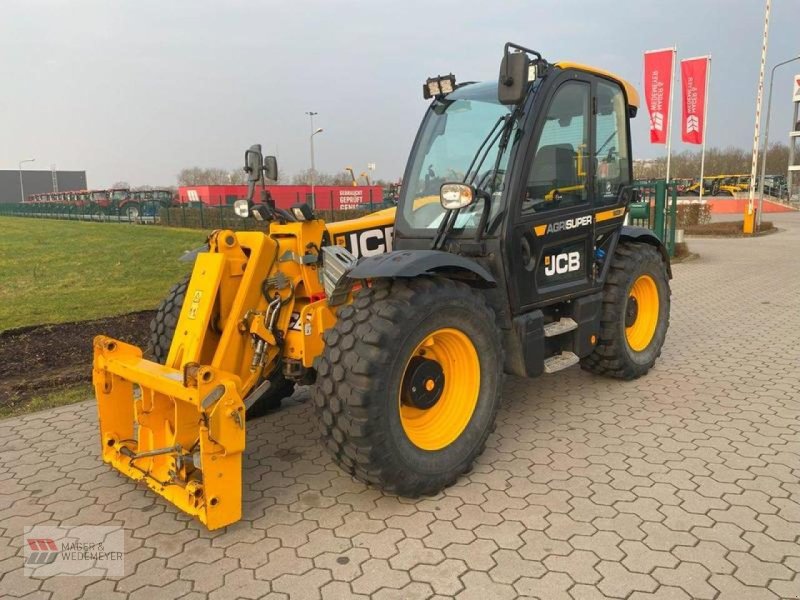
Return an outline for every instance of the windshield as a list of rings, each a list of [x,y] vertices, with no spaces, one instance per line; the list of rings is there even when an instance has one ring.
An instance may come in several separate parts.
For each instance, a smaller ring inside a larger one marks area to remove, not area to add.
[[[462,182],[479,149],[501,117],[509,115],[513,107],[500,104],[497,99],[497,84],[492,81],[464,86],[454,91],[442,101],[436,101],[424,120],[408,179],[403,185],[401,202],[403,218],[412,229],[437,229],[445,213],[439,202],[439,189],[444,182]],[[475,162],[467,182],[492,194],[490,219],[499,212],[503,186],[503,181],[515,134],[500,158],[497,173],[493,173],[500,144],[496,133],[500,131],[499,125]],[[455,225],[456,229],[477,228],[483,209],[483,200],[478,200],[474,205],[460,211]],[[481,160],[488,147],[488,154]]]

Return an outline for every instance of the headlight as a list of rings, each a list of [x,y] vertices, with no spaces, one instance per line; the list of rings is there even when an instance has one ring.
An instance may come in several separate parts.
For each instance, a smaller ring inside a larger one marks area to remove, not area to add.
[[[440,189],[440,202],[443,208],[447,210],[455,210],[467,207],[473,203],[475,196],[473,188],[467,184],[459,183],[444,183]]]
[[[312,220],[314,217],[313,211],[309,205],[305,203],[300,203],[292,206],[291,209],[293,215],[297,221],[301,221]]]
[[[241,199],[234,202],[234,211],[236,215],[242,218],[246,218],[250,216],[250,207],[248,199]]]

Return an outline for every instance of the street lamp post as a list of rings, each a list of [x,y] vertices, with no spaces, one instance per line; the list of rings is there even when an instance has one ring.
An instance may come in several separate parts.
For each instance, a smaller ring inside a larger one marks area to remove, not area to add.
[[[317,112],[310,111],[305,113],[310,117],[311,130],[310,141],[311,173],[311,207],[313,211],[316,207],[315,198],[315,166],[314,143],[314,136],[324,131],[322,128],[314,129],[314,116],[318,114]]]
[[[25,159],[18,163],[19,174],[20,188],[20,192],[21,202],[25,203],[24,202],[24,190],[22,170],[22,165],[29,162],[35,162],[35,158]]]
[[[785,61],[777,63],[771,70],[770,83],[767,106],[767,111],[763,149],[760,171],[759,184],[759,207],[757,217],[758,226],[760,227],[763,209],[763,196],[766,161],[766,156],[768,148],[768,144],[771,110],[771,100],[773,88],[774,75],[777,68],[795,61],[800,60],[800,55],[799,55]]]

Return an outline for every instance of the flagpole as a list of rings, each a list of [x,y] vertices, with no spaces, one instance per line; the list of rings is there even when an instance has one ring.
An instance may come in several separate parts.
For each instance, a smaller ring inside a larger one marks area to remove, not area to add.
[[[701,158],[700,183],[700,191],[699,198],[702,202],[704,187],[704,162],[706,143],[707,117],[707,111],[709,91],[709,87],[711,64],[711,55],[707,56],[706,72],[705,93],[703,115],[703,124]]]
[[[677,49],[675,45],[672,49],[672,61],[671,78],[670,91],[667,132],[667,153],[666,176],[666,183],[669,184],[670,180],[671,154],[671,136],[672,126],[673,104],[674,94],[675,68]]]

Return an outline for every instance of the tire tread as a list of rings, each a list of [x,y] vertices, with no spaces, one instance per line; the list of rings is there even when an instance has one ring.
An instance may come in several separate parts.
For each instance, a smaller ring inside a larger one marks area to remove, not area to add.
[[[421,277],[407,280],[396,279],[373,280],[372,285],[358,290],[351,305],[340,308],[336,325],[325,333],[325,351],[316,359],[317,381],[312,392],[313,402],[324,446],[342,469],[364,482],[377,485],[387,491],[409,497],[433,494],[451,485],[464,473],[470,470],[474,458],[482,453],[492,427],[484,433],[476,449],[458,468],[445,473],[432,482],[430,476],[420,477],[403,469],[385,448],[386,434],[375,427],[380,421],[381,404],[374,399],[374,389],[380,388],[397,358],[391,349],[396,346],[398,334],[415,310],[415,304],[422,296],[456,298],[476,311],[479,319],[495,323],[495,316],[482,295],[463,283],[442,277]],[[498,389],[502,389],[502,347],[499,330],[495,329],[497,337],[495,341],[500,356]],[[500,401],[494,403],[491,419],[493,425]]]
[[[604,288],[601,315],[600,332],[597,345],[592,353],[581,360],[581,366],[584,370],[597,374],[627,380],[635,379],[645,374],[652,366],[661,353],[663,340],[659,343],[656,352],[647,365],[634,364],[629,357],[624,333],[619,325],[624,318],[628,287],[633,276],[641,272],[647,263],[657,263],[661,265],[659,276],[663,278],[667,292],[665,301],[669,304],[670,291],[666,269],[661,255],[657,249],[650,244],[625,241],[621,241],[616,248]],[[666,310],[666,317],[658,323],[655,336],[665,336],[669,323],[669,310]]]

